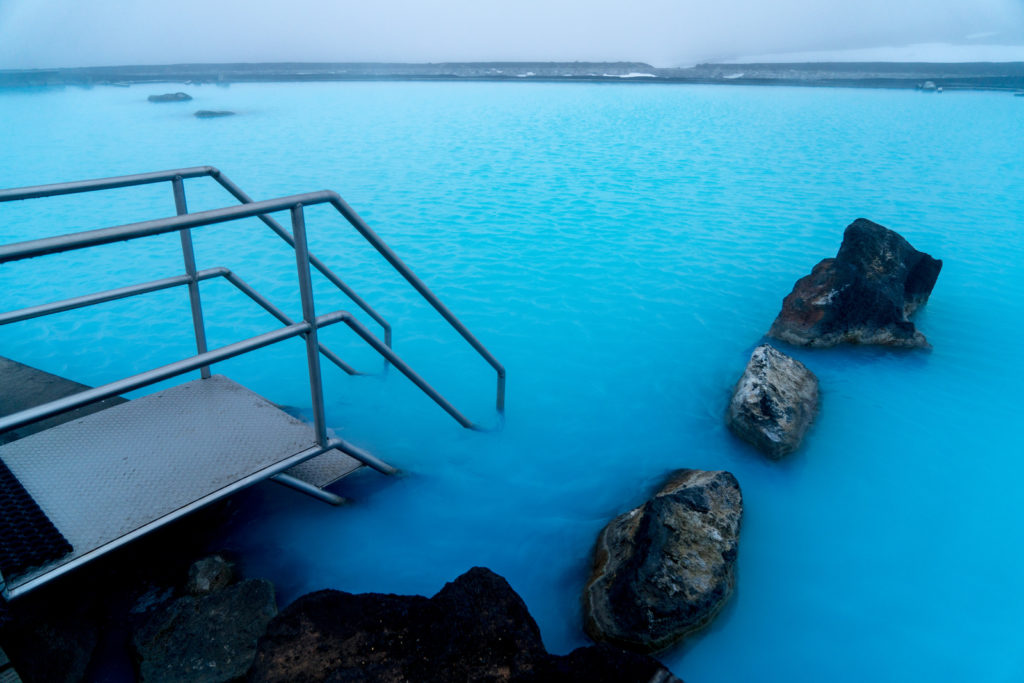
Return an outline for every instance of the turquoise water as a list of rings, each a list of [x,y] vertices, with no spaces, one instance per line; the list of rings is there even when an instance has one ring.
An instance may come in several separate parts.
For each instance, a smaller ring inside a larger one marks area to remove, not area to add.
[[[257,199],[326,188],[340,192],[508,368],[508,424],[499,434],[464,431],[399,375],[351,378],[325,365],[329,422],[340,434],[404,470],[399,480],[364,472],[341,488],[356,504],[337,510],[268,484],[254,489],[225,544],[242,553],[249,573],[274,579],[282,605],[314,588],[430,594],[474,564],[497,570],[523,596],[554,653],[584,645],[579,600],[595,535],[610,518],[640,503],[673,468],[729,469],[741,482],[745,500],[736,592],[710,629],[660,658],[686,681],[1022,680],[1024,660],[1018,641],[1024,604],[1019,399],[1024,367],[1018,360],[1024,312],[1024,164],[1024,102],[1004,94],[818,89],[615,85],[350,83],[191,87],[193,103],[152,105],[145,96],[181,86],[0,91],[0,186],[7,187],[204,164],[215,164]],[[838,248],[844,226],[860,215],[887,225],[945,263],[931,300],[916,321],[934,346],[932,353],[853,348],[793,353],[820,376],[823,410],[799,453],[772,464],[730,436],[722,421],[729,390],[796,279]],[[0,329],[0,354],[96,385],[192,352],[186,294],[177,290]],[[314,250],[395,324],[395,348],[473,419],[493,422],[493,373],[336,215],[310,208],[307,219]],[[178,272],[180,258],[174,237],[0,266],[6,309]],[[13,241],[174,213],[167,185],[0,206],[0,242]],[[292,314],[298,315],[291,253],[259,222],[196,232],[199,267],[227,265]],[[219,369],[278,402],[309,410],[302,345],[291,342],[223,365]],[[274,321],[222,284],[203,289],[211,343],[219,345],[272,328]],[[379,361],[340,326],[326,330],[322,340],[359,367],[376,370]],[[192,211],[227,204],[230,198],[210,181],[186,182]],[[319,282],[318,311],[354,307]],[[237,110],[237,117],[197,121],[190,113],[199,108]]]

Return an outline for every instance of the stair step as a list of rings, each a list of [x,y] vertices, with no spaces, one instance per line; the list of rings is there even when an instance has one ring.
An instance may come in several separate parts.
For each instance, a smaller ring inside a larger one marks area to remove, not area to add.
[[[0,457],[74,550],[54,563],[6,579],[11,596],[30,582],[81,558],[94,556],[206,503],[233,492],[240,484],[259,479],[262,471],[314,445],[313,428],[277,409],[265,399],[224,377],[214,375],[211,379],[197,380],[130,401],[0,446]]]
[[[335,449],[286,470],[286,473],[319,488],[323,488],[347,476],[363,466],[361,462]]]

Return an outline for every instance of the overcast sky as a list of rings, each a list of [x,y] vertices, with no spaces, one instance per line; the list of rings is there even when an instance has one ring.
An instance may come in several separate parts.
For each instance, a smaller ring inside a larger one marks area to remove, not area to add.
[[[195,62],[270,61],[643,61],[659,66],[685,66],[704,61],[733,61],[747,56],[839,50],[861,50],[932,44],[932,61],[944,59],[943,45],[951,45],[948,57],[953,61],[996,55],[1024,61],[1024,0],[501,0],[161,0],[0,0],[0,69]]]

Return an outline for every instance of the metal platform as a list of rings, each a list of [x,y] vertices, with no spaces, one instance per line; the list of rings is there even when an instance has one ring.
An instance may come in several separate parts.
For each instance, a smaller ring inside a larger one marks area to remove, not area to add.
[[[349,375],[362,374],[319,341],[319,329],[342,323],[412,383],[464,428],[485,431],[445,398],[393,350],[391,324],[308,250],[305,210],[312,205],[331,207],[495,370],[498,429],[503,425],[506,369],[339,195],[323,190],[256,202],[216,168],[208,166],[0,190],[0,204],[170,182],[177,215],[0,245],[0,264],[178,232],[185,272],[0,313],[0,327],[177,287],[187,289],[196,354],[95,387],[28,384],[0,395],[0,458],[10,471],[0,470],[9,527],[0,530],[0,559],[10,576],[0,577],[0,596],[11,599],[189,512],[267,478],[332,504],[345,500],[322,488],[364,465],[388,475],[397,469],[327,430],[321,356]],[[296,266],[301,320],[295,320],[224,265],[198,270],[191,232],[251,218],[259,219],[286,243]],[[299,337],[305,341],[313,425],[309,425],[287,415],[262,398],[223,377],[211,377],[211,365]],[[273,329],[209,349],[199,285],[221,278],[279,322]],[[313,268],[384,330],[383,342],[348,310],[317,313],[313,295]],[[206,177],[216,182],[242,204],[189,213],[184,180]],[[127,393],[197,371],[205,378],[86,415]],[[113,354],[122,342],[116,333],[101,338],[76,340],[76,344],[96,344]],[[287,211],[290,229],[272,217]],[[59,560],[50,561],[68,548],[65,538],[74,551]]]
[[[73,548],[72,553],[50,564],[7,579],[7,590],[12,596],[148,531],[249,484],[277,473],[279,464],[316,447],[314,427],[285,413],[266,400],[222,375],[193,381],[137,399],[0,446],[0,456]],[[301,463],[287,473],[318,487],[356,470],[362,463],[333,449],[317,457],[318,463]]]

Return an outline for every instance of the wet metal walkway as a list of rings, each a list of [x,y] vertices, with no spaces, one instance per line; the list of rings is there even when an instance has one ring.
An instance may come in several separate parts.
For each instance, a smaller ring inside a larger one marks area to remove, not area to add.
[[[7,592],[12,596],[31,589],[39,578],[51,579],[95,555],[108,551],[190,511],[221,498],[244,486],[294,466],[294,460],[317,450],[313,426],[296,419],[230,379],[216,375],[208,379],[199,379],[94,413],[0,446],[0,457],[71,546],[73,552],[54,562],[7,579]],[[309,484],[316,486],[323,480],[335,480],[358,469],[362,463],[339,452],[329,450],[321,463],[300,465],[288,474],[320,477]]]
[[[0,460],[6,467],[0,501],[7,525],[0,534],[0,579],[0,594],[9,600],[200,507],[268,478],[335,505],[345,501],[322,488],[365,465],[389,475],[396,469],[334,434],[326,426],[321,356],[349,375],[364,375],[319,342],[319,329],[341,322],[408,379],[463,427],[481,430],[392,350],[392,326],[308,249],[304,209],[318,204],[333,209],[496,371],[496,407],[500,428],[505,396],[505,368],[354,211],[335,192],[321,191],[255,202],[214,167],[196,167],[145,174],[0,190],[0,203],[170,182],[177,216],[0,245],[0,264],[172,233],[179,235],[185,273],[0,313],[0,327],[177,287],[187,289],[196,349],[195,355],[96,387],[41,381],[39,395],[29,403],[16,406],[27,366],[0,363],[15,378],[0,376]],[[295,320],[224,265],[198,270],[191,231],[253,218],[261,221],[285,242],[296,267],[302,318]],[[305,424],[230,379],[211,373],[217,363],[294,338],[304,339],[313,421]],[[208,348],[200,285],[213,279],[224,280],[278,321],[275,328],[213,349]],[[317,314],[312,279],[314,269],[384,330],[382,341],[351,313],[343,310]],[[188,212],[184,180],[211,178],[242,204],[195,213]],[[199,370],[201,377],[126,403],[122,395]],[[99,347],[118,340],[115,334],[106,339],[80,341]],[[288,212],[290,229],[273,219],[272,214]]]

